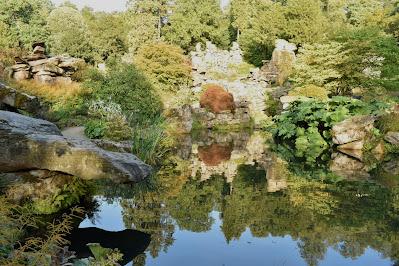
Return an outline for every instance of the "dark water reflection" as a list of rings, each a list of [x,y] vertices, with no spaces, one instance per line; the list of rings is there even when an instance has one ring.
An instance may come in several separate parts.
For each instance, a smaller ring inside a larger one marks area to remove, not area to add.
[[[125,229],[134,229],[151,235],[151,241],[145,253],[136,257],[129,265],[335,265],[394,265],[399,259],[399,190],[397,186],[398,177],[392,169],[386,174],[377,174],[382,168],[375,167],[366,180],[343,177],[336,179],[324,179],[330,174],[320,174],[323,178],[308,178],[292,174],[293,170],[271,150],[261,133],[222,134],[203,133],[182,139],[181,146],[176,153],[165,161],[165,165],[150,184],[124,185],[101,184],[94,199],[100,205],[93,217],[86,219],[80,224],[80,228],[95,227],[110,231],[121,231]]]

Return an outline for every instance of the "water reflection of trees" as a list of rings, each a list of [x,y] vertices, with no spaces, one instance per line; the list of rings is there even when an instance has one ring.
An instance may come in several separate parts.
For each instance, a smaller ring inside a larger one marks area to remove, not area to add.
[[[383,186],[376,183],[348,182],[326,183],[291,176],[288,180],[288,189],[275,193],[268,193],[265,172],[256,166],[239,166],[238,174],[229,185],[222,176],[214,176],[208,180],[201,182],[195,178],[188,178],[175,170],[172,175],[164,172],[156,178],[158,185],[156,189],[136,194],[132,198],[122,200],[124,221],[127,227],[150,233],[153,239],[149,249],[152,256],[157,257],[160,251],[166,251],[173,243],[173,235],[176,225],[182,229],[198,232],[209,231],[214,221],[211,214],[213,210],[219,211],[222,222],[221,230],[225,236],[227,242],[239,239],[245,230],[249,228],[254,237],[281,236],[289,235],[298,242],[301,256],[310,265],[317,265],[324,257],[328,248],[332,247],[343,256],[349,258],[356,258],[362,255],[368,246],[395,260],[399,259],[399,189]]]

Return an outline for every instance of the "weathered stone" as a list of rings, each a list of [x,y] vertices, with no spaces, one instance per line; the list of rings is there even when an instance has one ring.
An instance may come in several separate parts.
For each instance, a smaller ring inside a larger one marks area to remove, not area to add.
[[[75,58],[69,57],[60,57],[60,62],[59,67],[64,68],[72,69],[77,70],[80,64],[84,64],[86,62],[82,59]]]
[[[46,121],[32,118],[10,112],[0,111],[0,146],[3,150],[0,154],[0,171],[7,172],[11,172],[38,169],[44,169],[61,172],[85,179],[95,179],[108,178],[118,182],[140,181],[148,176],[152,168],[145,164],[132,154],[125,153],[109,152],[101,149],[90,141],[70,138],[65,138],[54,124]]]
[[[399,148],[399,132],[389,132],[385,135],[384,139],[389,143],[395,146],[398,146]]]
[[[24,93],[19,92],[1,83],[0,84],[0,103],[2,103],[8,106],[13,108],[23,110],[32,113],[38,113],[41,107],[38,98]]]
[[[51,73],[47,74],[37,74],[34,76],[34,80],[40,83],[46,84],[50,84],[55,83],[56,79],[55,78]]]
[[[24,63],[18,63],[20,64],[13,65],[11,68],[15,71],[28,71],[30,69],[29,65],[28,65]]]
[[[64,70],[61,68],[51,64],[47,63],[45,64],[43,64],[32,67],[31,72],[33,73],[37,73],[41,71],[44,71],[54,73],[57,75],[62,75],[64,74]]]
[[[39,59],[41,60],[30,61],[28,62],[30,66],[34,67],[37,66],[44,64],[45,64],[49,63],[49,59]]]
[[[124,152],[131,153],[132,149],[133,143],[132,141],[126,141],[118,142],[107,140],[101,139],[97,139],[99,140],[92,140],[92,142],[96,144],[99,147],[103,149],[108,151],[119,152]]]
[[[33,54],[42,54],[44,55],[46,50],[45,49],[44,47],[40,46],[36,46],[33,50]]]
[[[42,59],[46,59],[47,57],[46,55],[42,54],[33,54],[31,55],[30,55],[23,57],[24,60],[29,61],[34,61]]]
[[[365,164],[358,160],[350,157],[341,153],[336,153],[332,155],[332,160],[330,166],[330,170],[334,173],[345,178],[350,180],[369,179],[371,175],[367,171]]]
[[[30,72],[26,70],[21,70],[23,71],[17,71],[13,73],[13,78],[18,81],[26,80],[30,78],[31,76],[30,77]]]
[[[377,119],[373,116],[356,116],[345,120],[333,126],[331,133],[332,133],[333,143],[338,145],[354,142],[359,140],[363,140],[370,132],[373,127],[374,121]]]

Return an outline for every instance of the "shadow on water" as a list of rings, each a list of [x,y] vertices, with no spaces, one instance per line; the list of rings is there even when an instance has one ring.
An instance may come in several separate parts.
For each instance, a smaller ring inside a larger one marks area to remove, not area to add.
[[[92,227],[88,228],[75,228],[68,237],[70,244],[69,250],[76,252],[76,258],[85,258],[93,256],[87,244],[98,243],[102,248],[117,249],[123,254],[123,259],[120,263],[124,265],[134,260],[139,255],[145,252],[150,243],[151,239],[150,235],[136,230],[126,229],[122,231],[115,232],[107,231],[99,228]]]

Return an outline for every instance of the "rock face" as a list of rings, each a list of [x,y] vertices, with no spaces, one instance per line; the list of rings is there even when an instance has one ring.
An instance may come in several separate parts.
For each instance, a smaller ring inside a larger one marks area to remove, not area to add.
[[[56,126],[49,122],[43,120],[35,119],[14,113],[4,111],[0,111],[0,145],[2,148],[0,155],[0,172],[12,172],[36,169],[43,169],[61,172],[79,177],[83,179],[95,179],[108,178],[118,182],[122,182],[139,181],[147,177],[151,172],[151,168],[142,162],[132,154],[125,153],[109,152],[101,149],[89,141],[64,137]]]
[[[46,54],[45,45],[44,43],[34,43],[32,47],[34,52],[32,54],[22,58],[18,57],[15,60],[16,64],[10,68],[12,69],[11,77],[19,81],[33,78],[35,80],[42,83],[50,83],[59,82],[68,83],[72,82],[71,76],[77,71],[80,65],[85,63],[84,60],[65,56],[48,57]]]
[[[236,102],[234,111],[230,110],[222,111],[218,113],[213,112],[207,108],[203,108],[199,107],[192,108],[192,116],[196,121],[200,123],[202,127],[210,129],[218,127],[222,127],[227,126],[231,128],[246,128],[252,126],[251,123],[250,111],[247,102]]]
[[[26,111],[30,113],[38,113],[41,108],[40,102],[39,101],[37,97],[16,91],[16,90],[11,88],[0,82],[0,105],[2,104],[8,108],[21,110]]]
[[[399,147],[399,132],[388,132],[385,137],[385,140],[391,144],[395,146]]]
[[[261,69],[261,75],[266,76],[268,80],[272,80],[274,82],[278,84],[276,85],[282,86],[287,80],[292,71],[296,58],[295,52],[297,49],[296,45],[288,42],[282,39],[278,39],[275,43],[275,48],[272,54],[272,58],[270,61],[266,61],[264,65]]]
[[[210,85],[204,92],[201,96],[200,101],[200,105],[202,108],[206,108],[210,110],[215,114],[220,113],[223,111],[233,111],[235,108],[234,100],[233,95],[229,93],[220,86],[216,85]]]
[[[374,121],[377,119],[373,116],[356,116],[345,120],[340,123],[336,124],[332,129],[332,135],[334,144],[338,144],[340,145],[362,140],[368,135],[373,127]]]

